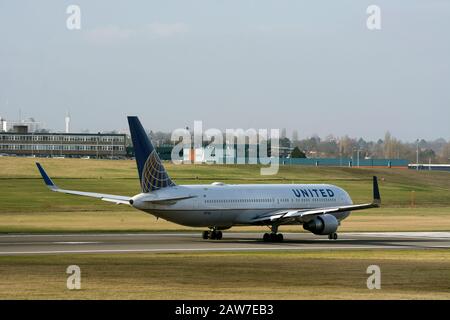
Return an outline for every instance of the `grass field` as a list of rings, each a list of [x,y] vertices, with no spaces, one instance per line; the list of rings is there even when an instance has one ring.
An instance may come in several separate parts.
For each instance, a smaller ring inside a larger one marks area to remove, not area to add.
[[[382,299],[450,299],[450,250],[437,250],[429,251],[380,250],[372,251],[264,252],[175,254],[78,255],[46,256],[0,257],[0,299],[198,299]],[[68,290],[66,286],[67,277],[66,268],[70,265],[78,265],[81,269],[81,290]],[[381,290],[368,290],[366,283],[369,276],[366,272],[368,265],[378,265],[381,270]]]
[[[349,251],[243,252],[233,253],[105,254],[31,256],[0,256],[0,299],[236,299],[450,299],[450,250],[350,250]],[[345,188],[356,202],[370,201],[372,191],[371,176],[378,175],[383,204],[382,208],[355,212],[341,226],[340,231],[450,231],[450,172],[418,172],[402,169],[321,168],[296,166],[282,167],[276,176],[259,176],[259,166],[219,166],[201,165],[177,166],[166,163],[166,167],[177,184],[210,183],[214,181],[230,183],[331,183]],[[13,232],[104,232],[171,231],[178,230],[199,232],[199,230],[175,225],[125,206],[119,206],[97,200],[49,192],[44,185],[34,164],[35,159],[0,157],[0,233]],[[134,161],[115,161],[60,159],[39,159],[56,183],[65,188],[132,196],[139,192],[137,175]],[[66,288],[66,267],[74,264],[81,267],[82,289],[73,291]],[[374,264],[379,265],[382,273],[381,290],[370,290],[366,288],[367,267]],[[287,226],[280,231],[302,232],[301,226]],[[247,227],[233,230],[242,231],[266,231],[261,227]]]
[[[340,231],[439,231],[450,230],[450,172],[433,172],[396,169],[321,168],[298,166],[281,166],[278,174],[273,176],[260,176],[258,166],[239,166],[187,165],[179,166],[168,163],[165,167],[178,184],[210,183],[216,181],[228,183],[330,183],[343,187],[349,192],[355,203],[371,201],[371,175],[378,175],[383,204],[382,208],[356,212],[342,224]],[[167,222],[125,206],[119,206],[98,200],[54,193],[50,192],[44,185],[34,164],[37,159],[0,157],[0,232],[31,232],[142,231],[195,230]],[[134,161],[85,160],[77,159],[39,159],[55,182],[65,188],[124,195],[133,195],[139,192],[139,185]],[[282,231],[303,231],[300,226],[283,227]],[[244,231],[249,230],[266,230],[258,227],[246,227],[232,230]]]

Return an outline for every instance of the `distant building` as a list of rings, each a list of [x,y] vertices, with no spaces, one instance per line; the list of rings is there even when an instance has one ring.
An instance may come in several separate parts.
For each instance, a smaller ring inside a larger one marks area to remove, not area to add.
[[[68,134],[64,133],[34,133],[2,132],[0,135],[0,154],[48,157],[82,157],[105,158],[126,157],[126,134],[101,134],[73,133]]]
[[[273,147],[274,151],[277,153],[280,158],[289,158],[291,153],[292,152],[294,148],[293,147],[285,146],[280,146],[278,147]]]
[[[210,163],[215,161],[215,150],[213,147],[207,146],[206,147],[198,148],[184,148],[182,152],[183,156],[183,161],[187,162],[200,163]],[[222,162],[226,162],[226,159],[224,155]],[[221,153],[225,155],[224,151],[221,151],[224,153]]]
[[[258,163],[262,160],[266,163],[271,156],[272,151],[280,158],[285,158],[289,156],[293,149],[294,148],[281,146],[272,148],[269,146],[266,154],[262,153],[258,154],[260,146],[258,145],[235,145],[229,146],[225,144],[222,150],[217,150],[210,145],[199,148],[190,148],[188,147],[183,149],[183,161],[187,162],[206,163],[212,163],[216,161],[218,156],[217,152],[222,155],[222,163],[236,164],[243,163]],[[257,153],[255,158],[253,152]]]
[[[305,165],[322,167],[323,166],[333,166],[364,167],[368,168],[375,167],[398,168],[408,168],[409,161],[405,159],[360,159],[359,162],[351,158],[345,158],[295,158],[279,159],[282,161],[279,163],[286,165]]]
[[[409,164],[408,167],[409,169],[418,170],[438,171],[450,171],[450,164]]]
[[[8,131],[6,129],[6,124],[7,126],[6,120],[1,117],[0,118],[0,132]]]
[[[24,131],[24,127],[26,127],[26,131],[29,132],[35,132],[40,130],[43,128],[43,124],[40,122],[35,121],[33,118],[27,119],[29,120],[11,121],[7,120],[0,117],[0,132],[20,131]]]
[[[11,131],[15,133],[28,133],[28,126],[24,125],[14,125]]]

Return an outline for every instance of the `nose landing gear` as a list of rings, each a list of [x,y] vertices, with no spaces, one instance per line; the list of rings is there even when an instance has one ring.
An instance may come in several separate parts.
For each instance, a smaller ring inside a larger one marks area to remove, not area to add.
[[[333,240],[337,240],[338,238],[338,234],[336,233],[332,233],[328,235],[328,239]]]

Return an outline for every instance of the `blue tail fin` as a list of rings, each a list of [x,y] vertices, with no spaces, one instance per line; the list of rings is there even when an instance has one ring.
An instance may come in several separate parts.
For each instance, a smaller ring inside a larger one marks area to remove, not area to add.
[[[161,162],[160,158],[156,152],[139,120],[137,116],[129,116],[128,119],[130,132],[135,154],[141,186],[142,192],[147,192],[175,185],[170,178]]]

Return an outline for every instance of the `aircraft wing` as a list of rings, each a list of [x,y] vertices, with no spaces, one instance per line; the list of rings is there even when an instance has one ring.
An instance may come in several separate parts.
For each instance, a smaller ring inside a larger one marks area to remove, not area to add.
[[[308,209],[299,209],[279,210],[269,214],[265,214],[264,216],[257,217],[251,221],[256,224],[264,224],[266,223],[271,224],[275,222],[282,224],[289,222],[293,220],[310,216],[341,212],[360,210],[380,207],[381,201],[378,185],[377,178],[375,175],[373,178],[373,202],[364,204],[349,205],[329,207],[318,208]]]
[[[275,212],[264,216],[258,217],[252,220],[252,222],[257,223],[263,223],[265,222],[272,223],[276,221],[291,220],[294,218],[302,218],[307,216],[327,214],[332,213],[352,211],[379,207],[379,204],[375,203],[366,203],[368,204],[349,205],[345,206],[329,207],[309,209],[296,209],[280,211]]]
[[[79,191],[71,190],[67,190],[59,188],[50,178],[40,164],[41,163],[36,163],[38,169],[45,183],[50,190],[57,192],[82,196],[97,198],[105,201],[112,202],[118,204],[125,204],[130,205],[130,201],[131,197],[125,196],[106,194]]]

